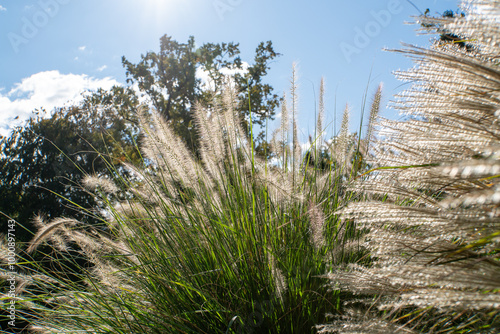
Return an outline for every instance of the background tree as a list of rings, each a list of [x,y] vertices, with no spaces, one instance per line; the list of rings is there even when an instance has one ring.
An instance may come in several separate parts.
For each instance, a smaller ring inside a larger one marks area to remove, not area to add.
[[[133,112],[139,103],[131,88],[115,87],[109,91],[101,90],[86,96],[81,104],[55,110],[50,118],[41,118],[41,111],[23,127],[16,128],[9,138],[1,138],[0,147],[2,154],[0,158],[0,167],[2,174],[0,181],[0,197],[1,229],[6,230],[7,219],[14,219],[24,226],[26,230],[17,229],[16,234],[18,241],[25,241],[31,238],[32,220],[36,214],[41,213],[50,218],[69,216],[91,222],[96,220],[76,209],[73,203],[86,207],[96,206],[95,199],[79,187],[82,177],[86,174],[108,175],[108,167],[100,152],[113,164],[118,164],[127,157],[133,160],[139,159],[134,145],[138,135]]]
[[[268,84],[263,83],[263,79],[270,67],[270,62],[280,54],[275,52],[270,41],[260,43],[256,50],[254,63],[245,68],[240,56],[239,43],[206,43],[197,49],[193,37],[188,38],[187,43],[180,43],[165,34],[160,40],[160,49],[158,53],[152,52],[142,55],[139,63],[135,64],[123,57],[122,61],[128,77],[127,82],[131,84],[137,84],[139,90],[150,98],[153,105],[167,121],[171,123],[176,132],[193,151],[197,150],[197,141],[196,134],[193,128],[192,108],[196,101],[207,103],[213,94],[219,94],[224,84],[224,73],[228,70],[238,71],[235,77],[236,92],[240,99],[237,108],[243,116],[244,128],[248,129],[249,106],[252,112],[252,120],[255,125],[263,127],[266,119],[273,119],[275,108],[280,104],[280,98],[273,92],[273,88]],[[264,130],[261,129],[255,136],[258,152],[263,152],[265,147]],[[196,75],[198,70],[203,70],[208,76],[210,80],[208,87]]]

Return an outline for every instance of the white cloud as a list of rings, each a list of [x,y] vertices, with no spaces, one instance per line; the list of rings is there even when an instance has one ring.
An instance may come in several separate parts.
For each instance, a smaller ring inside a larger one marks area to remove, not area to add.
[[[204,68],[200,67],[199,66],[196,70],[196,78],[200,79],[201,81],[202,87],[205,89],[214,89],[213,80],[209,77],[209,73]],[[247,73],[249,65],[247,62],[242,62],[242,67],[241,69],[233,68],[229,68],[225,67],[220,69],[220,72],[224,75],[228,76],[232,76],[236,74],[243,74]]]
[[[83,52],[84,51],[86,50],[86,46],[81,46],[77,48],[79,49],[78,50]]]
[[[114,85],[120,85],[117,81],[111,78],[97,79],[84,74],[80,75],[70,74],[62,74],[58,71],[47,71],[34,74],[18,83],[9,91],[3,94],[3,90],[0,90],[0,135],[7,136],[14,126],[21,125],[32,116],[32,111],[37,108],[43,108],[49,112],[56,107],[61,107],[69,103],[73,104],[82,100],[81,93],[87,90],[95,90],[101,87],[105,89],[109,89]]]
[[[0,6],[0,11],[6,11],[7,9],[1,5]]]
[[[107,65],[104,65],[102,66],[98,68],[97,67],[97,71],[101,72],[105,70],[107,67]]]
[[[201,80],[202,86],[206,89],[212,86],[208,71],[207,71],[200,67],[198,67],[195,74],[196,78]]]
[[[225,75],[231,76],[232,75],[239,74],[243,75],[246,73],[247,73],[249,65],[248,63],[243,61],[241,65],[242,68],[241,69],[235,68],[226,68],[228,67],[221,68],[220,72]]]

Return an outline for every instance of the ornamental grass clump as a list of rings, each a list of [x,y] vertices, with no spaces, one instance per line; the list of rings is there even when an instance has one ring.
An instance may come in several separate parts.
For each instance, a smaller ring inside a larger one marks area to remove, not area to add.
[[[35,236],[29,250],[35,253],[42,244],[58,252],[71,248],[87,261],[74,280],[61,280],[31,263],[30,276],[37,274],[36,297],[30,305],[32,329],[44,333],[88,331],[102,333],[309,333],[316,324],[326,321],[325,313],[340,307],[340,300],[351,295],[328,289],[324,273],[339,264],[357,261],[365,255],[356,244],[358,234],[352,223],[340,223],[334,212],[351,200],[357,200],[346,189],[346,183],[355,176],[351,166],[362,166],[361,155],[352,153],[349,157],[332,156],[337,144],[326,145],[321,138],[310,149],[323,154],[302,154],[297,132],[296,85],[292,81],[292,112],[283,104],[281,125],[273,135],[271,160],[255,155],[251,125],[247,133],[235,108],[237,98],[229,82],[223,94],[215,95],[210,106],[196,105],[194,118],[200,141],[199,160],[192,154],[158,113],[143,108],[138,112],[142,133],[141,151],[144,159],[141,166],[125,163],[130,178],[118,177],[116,185],[91,174],[81,182],[105,204],[107,221],[92,229],[69,219],[60,219],[50,223]],[[343,153],[352,152],[357,137],[349,134],[346,124],[342,134]],[[324,118],[324,106],[321,102],[319,119]],[[318,137],[323,136],[320,122]]]
[[[443,19],[422,17],[420,22],[425,29],[456,38],[456,44],[437,39],[428,49],[410,46],[400,52],[413,59],[417,67],[406,72],[397,72],[398,78],[413,83],[409,90],[396,96],[394,104],[407,118],[402,121],[380,119],[377,124],[381,141],[374,146],[375,159],[371,177],[353,184],[349,189],[367,194],[367,200],[350,204],[338,212],[343,218],[369,230],[363,238],[363,245],[370,253],[372,262],[367,265],[352,264],[334,269],[327,274],[333,291],[350,291],[359,295],[359,302],[350,304],[351,312],[337,318],[330,324],[318,326],[319,332],[360,333],[408,333],[412,332],[441,333],[498,333],[500,329],[500,264],[498,255],[500,239],[500,187],[499,183],[500,115],[500,2],[495,0],[480,0],[463,4],[465,16]]]

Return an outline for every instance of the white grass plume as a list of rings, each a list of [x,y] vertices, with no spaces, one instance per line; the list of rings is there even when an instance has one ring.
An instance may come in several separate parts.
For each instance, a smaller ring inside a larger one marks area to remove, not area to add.
[[[324,79],[322,76],[320,83],[319,99],[318,108],[318,115],[316,127],[316,138],[315,140],[317,147],[321,148],[323,144],[324,131],[325,129],[323,128],[324,124],[325,112],[325,103],[324,99],[325,91],[325,86]]]

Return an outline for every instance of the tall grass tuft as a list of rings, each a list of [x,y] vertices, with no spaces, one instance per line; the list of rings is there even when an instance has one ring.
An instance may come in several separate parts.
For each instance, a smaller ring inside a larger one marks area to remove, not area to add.
[[[380,142],[372,148],[376,157],[370,178],[354,183],[349,189],[368,194],[367,201],[353,203],[339,211],[343,218],[370,230],[363,238],[363,244],[370,253],[372,261],[369,265],[352,264],[332,270],[328,275],[333,291],[346,290],[359,295],[359,303],[351,303],[352,311],[326,325],[318,326],[319,332],[366,333],[406,333],[415,332],[438,333],[498,333],[500,329],[500,265],[499,258],[500,214],[499,156],[500,140],[500,61],[500,2],[495,0],[481,0],[463,4],[466,13],[464,17],[445,19],[422,18],[420,23],[430,31],[451,33],[468,46],[436,40],[429,49],[410,46],[400,52],[412,58],[417,66],[412,70],[396,73],[400,79],[413,83],[409,90],[397,96],[394,106],[407,116],[404,121],[378,120]]]
[[[301,153],[297,131],[296,81],[292,79],[292,112],[283,102],[281,126],[273,133],[273,159],[264,159],[254,154],[252,139],[247,137],[236,110],[236,95],[229,83],[223,93],[215,96],[209,106],[197,105],[194,118],[200,139],[200,160],[193,156],[169,125],[155,112],[139,111],[142,134],[141,151],[143,155],[143,165],[123,164],[130,172],[130,178],[117,177],[118,185],[91,174],[81,183],[106,205],[108,220],[100,227],[90,229],[69,219],[56,220],[40,230],[34,238],[29,250],[36,253],[41,245],[51,245],[55,253],[60,242],[77,252],[87,263],[72,280],[62,279],[29,263],[24,270],[37,280],[30,285],[37,292],[30,305],[32,329],[44,333],[87,331],[101,333],[309,333],[316,324],[326,322],[325,313],[340,309],[342,299],[349,298],[349,294],[329,290],[323,273],[340,264],[358,261],[363,254],[356,245],[346,250],[345,244],[355,244],[357,235],[353,224],[340,222],[334,212],[356,198],[346,191],[346,183],[355,177],[350,166],[357,166],[354,139],[345,125],[340,136],[343,140],[334,140],[330,146],[315,138],[319,150],[328,151],[328,164]],[[324,105],[320,102],[320,121],[324,116]],[[319,121],[317,136],[323,136]],[[119,190],[127,189],[121,196]]]

